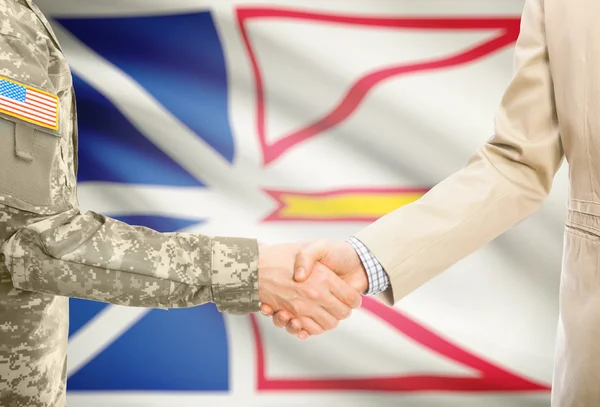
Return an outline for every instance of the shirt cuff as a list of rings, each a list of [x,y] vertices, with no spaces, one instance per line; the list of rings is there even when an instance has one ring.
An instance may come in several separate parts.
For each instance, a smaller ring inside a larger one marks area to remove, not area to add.
[[[347,241],[351,244],[357,253],[366,271],[368,280],[368,288],[365,295],[375,295],[386,290],[390,284],[389,277],[377,259],[371,252],[360,240],[355,237],[350,237]]]

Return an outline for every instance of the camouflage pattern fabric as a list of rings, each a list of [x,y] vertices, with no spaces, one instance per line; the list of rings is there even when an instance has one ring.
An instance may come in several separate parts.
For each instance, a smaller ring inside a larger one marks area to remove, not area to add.
[[[77,125],[75,99],[69,67],[48,22],[31,0],[0,0],[0,77],[58,96],[58,130],[47,129],[0,110],[0,407],[63,407],[66,403],[66,358],[68,327],[68,296],[130,306],[162,308],[189,307],[213,301],[222,312],[241,314],[258,311],[258,244],[252,239],[213,237],[182,233],[159,233],[148,228],[132,226],[93,212],[80,213],[76,195],[77,147]],[[29,145],[18,137],[33,133],[33,142]],[[15,152],[21,148],[29,149],[26,160]]]

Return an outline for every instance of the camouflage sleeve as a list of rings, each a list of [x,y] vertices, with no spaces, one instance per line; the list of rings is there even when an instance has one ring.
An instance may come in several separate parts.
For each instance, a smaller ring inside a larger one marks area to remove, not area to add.
[[[76,199],[77,145],[77,122],[71,75],[68,64],[49,23],[32,2],[2,2],[0,14],[0,96],[5,102],[0,109],[0,262],[5,264],[11,274],[14,286],[19,289],[62,296],[75,297],[124,305],[163,308],[192,306],[213,301],[222,312],[246,313],[258,310],[257,245],[255,240],[212,237],[180,233],[162,234],[147,228],[131,226],[92,212],[81,213]]]
[[[76,208],[30,224],[19,229],[2,247],[5,262],[11,273],[14,286],[20,289],[57,295],[101,301],[121,305],[163,308],[196,306],[208,302],[214,302],[220,311],[240,314],[258,311],[258,244],[252,239],[217,237],[180,233],[160,233],[144,227],[132,226],[92,212],[81,214]]]

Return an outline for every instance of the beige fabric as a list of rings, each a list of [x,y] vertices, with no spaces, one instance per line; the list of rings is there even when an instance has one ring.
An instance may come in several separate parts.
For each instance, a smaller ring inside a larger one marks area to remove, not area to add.
[[[565,155],[569,164],[571,186],[560,297],[560,312],[552,402],[553,407],[600,406],[600,299],[600,196],[600,23],[600,4],[592,0],[527,0],[523,14],[520,34],[515,51],[515,74],[503,97],[495,119],[495,135],[482,146],[463,168],[436,186],[420,200],[397,210],[364,229],[357,235],[380,261],[390,276],[392,286],[382,297],[391,305],[455,263],[487,243],[535,211],[548,195],[555,174]]]

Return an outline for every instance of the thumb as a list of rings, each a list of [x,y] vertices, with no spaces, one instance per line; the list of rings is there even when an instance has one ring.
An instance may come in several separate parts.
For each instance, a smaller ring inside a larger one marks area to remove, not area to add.
[[[324,258],[328,252],[328,245],[324,242],[319,241],[312,243],[302,249],[296,254],[294,268],[294,280],[297,282],[303,282],[309,277],[316,262]]]

